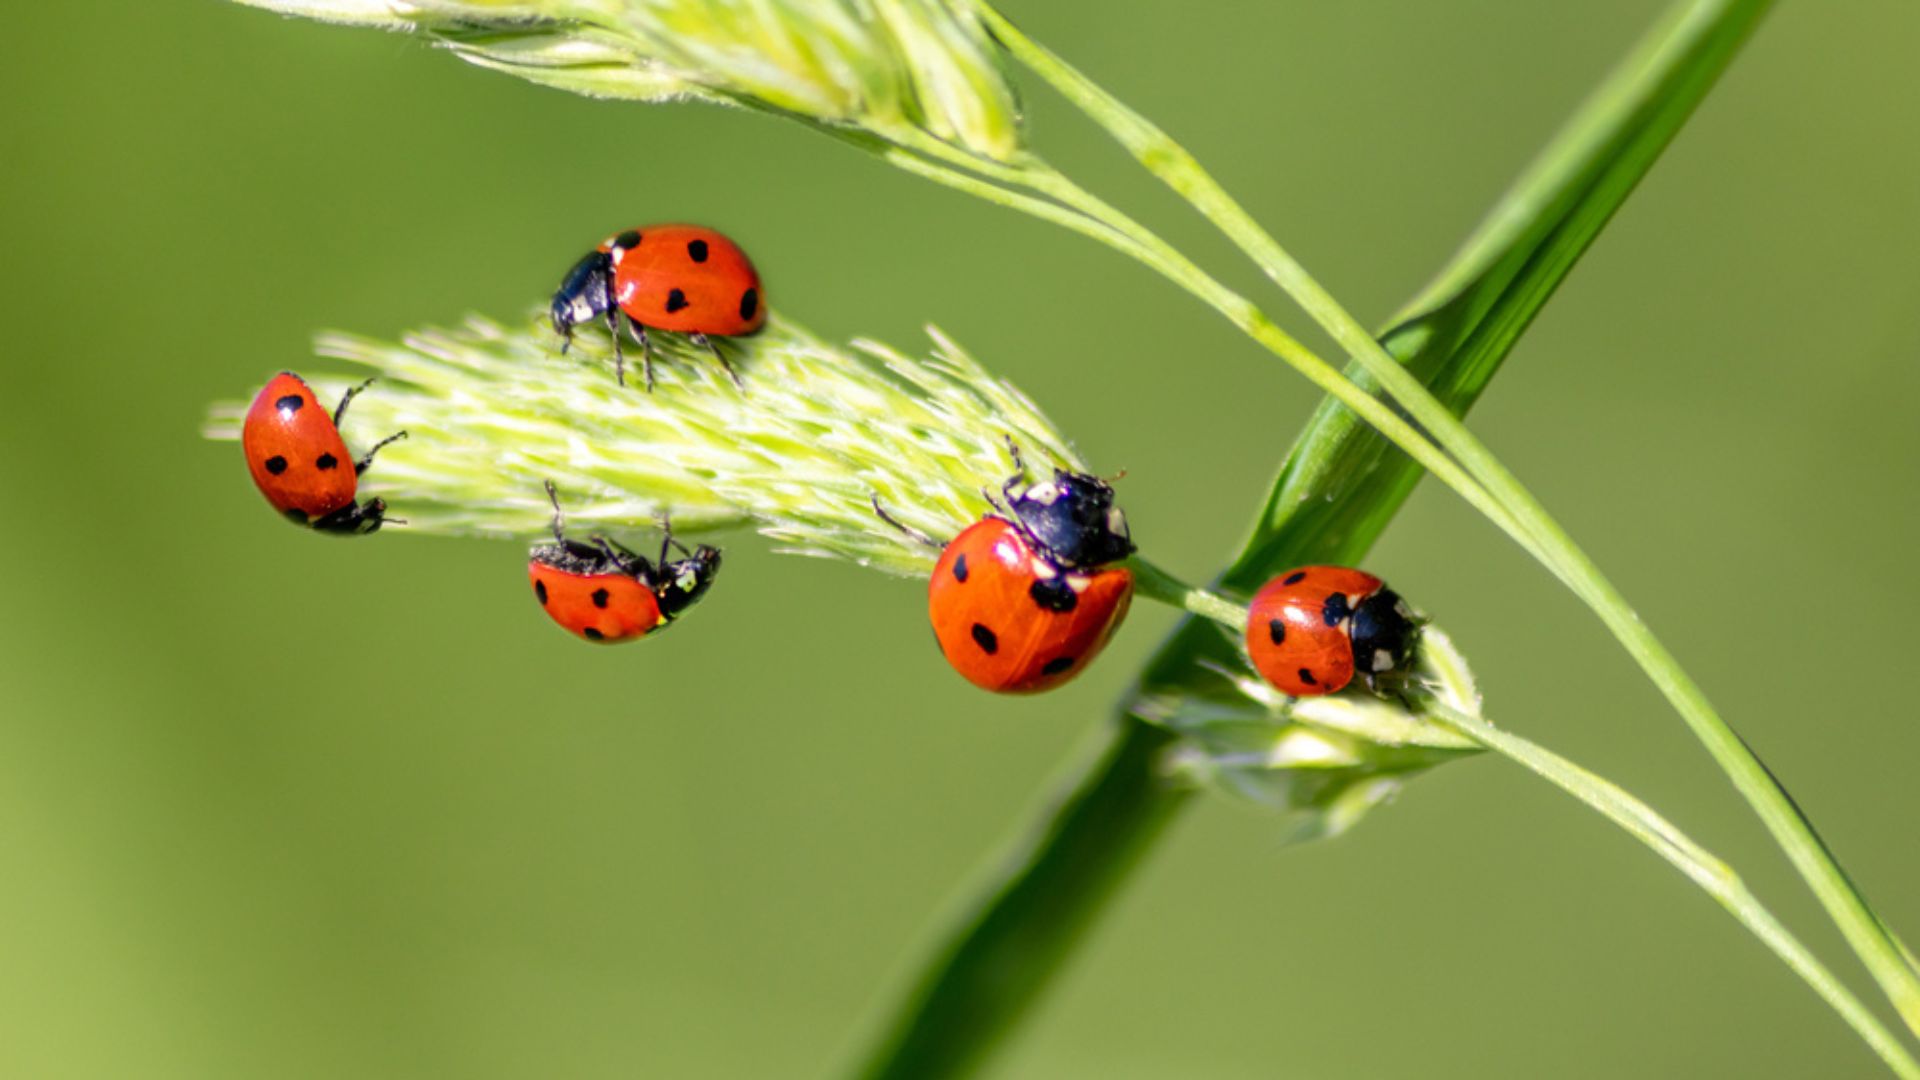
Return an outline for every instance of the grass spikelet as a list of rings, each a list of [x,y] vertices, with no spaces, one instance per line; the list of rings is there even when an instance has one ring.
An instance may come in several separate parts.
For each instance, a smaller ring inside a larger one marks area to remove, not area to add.
[[[535,539],[549,527],[543,481],[553,479],[565,496],[569,518],[582,527],[648,529],[669,513],[677,530],[689,533],[752,526],[794,553],[847,559],[898,574],[925,573],[935,553],[875,516],[874,498],[903,523],[938,538],[949,538],[991,508],[984,494],[1015,472],[1007,440],[1017,445],[1031,468],[1088,468],[1027,396],[993,375],[936,329],[930,356],[914,357],[869,340],[839,347],[778,318],[752,338],[728,339],[722,346],[746,384],[738,390],[710,354],[677,335],[656,335],[658,387],[653,394],[615,383],[610,341],[602,331],[582,330],[564,357],[552,332],[532,318],[518,328],[475,316],[458,328],[418,330],[393,343],[338,332],[320,335],[315,351],[359,370],[311,380],[329,398],[371,374],[380,379],[349,409],[343,433],[356,448],[403,428],[411,437],[384,450],[363,479],[365,493],[385,498],[415,532]],[[208,435],[233,439],[243,403],[216,405]]]

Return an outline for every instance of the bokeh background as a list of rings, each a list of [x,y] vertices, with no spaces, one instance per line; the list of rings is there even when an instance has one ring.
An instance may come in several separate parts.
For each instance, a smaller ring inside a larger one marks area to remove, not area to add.
[[[0,84],[0,303],[6,329],[0,433],[9,478],[0,559],[0,1071],[6,1077],[827,1077],[869,1030],[944,916],[1082,752],[1171,615],[1147,604],[1094,672],[1044,700],[990,700],[948,673],[925,639],[919,586],[733,539],[725,581],[685,629],[626,650],[582,648],[529,604],[516,546],[407,536],[339,543],[290,530],[252,492],[237,448],[198,437],[204,406],[306,361],[310,333],[327,326],[383,335],[475,311],[510,317],[544,294],[586,243],[635,220],[714,222],[750,246],[782,311],[826,334],[916,345],[931,320],[1027,388],[1103,469],[1123,467],[1134,530],[1156,560],[1198,578],[1225,560],[1314,393],[1197,304],[1089,241],[902,175],[789,124],[711,108],[604,105],[480,72],[401,38],[285,20],[232,5],[70,0],[14,10]],[[1580,536],[1794,791],[1892,922],[1920,935],[1913,704],[1915,529],[1920,526],[1920,84],[1910,64],[1920,8],[1861,0],[1779,10],[1539,321],[1475,416],[1476,426]],[[1003,1059],[1000,1077],[1871,1077],[1879,1066],[1805,988],[1678,875],[1573,802],[1497,759],[1443,767],[1342,840],[1283,850],[1272,820],[1215,797],[1176,825]],[[1378,320],[1420,283],[1661,6],[1648,0],[1596,4],[1007,1],[1015,18],[1183,139],[1358,312]],[[1706,758],[1590,616],[1455,497],[1428,486],[1389,532],[1372,566],[1444,620],[1478,665],[1493,717],[1622,780],[1729,858],[1849,976],[1851,963]],[[1250,290],[1262,287],[1230,251],[1057,101],[1031,93],[1038,145]]]

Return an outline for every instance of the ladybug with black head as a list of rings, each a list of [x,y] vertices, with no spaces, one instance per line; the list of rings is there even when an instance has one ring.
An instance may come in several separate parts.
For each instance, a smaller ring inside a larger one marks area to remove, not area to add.
[[[761,329],[767,317],[761,278],[746,254],[735,242],[717,230],[698,225],[666,224],[629,229],[605,240],[571,268],[552,298],[549,314],[554,327],[563,337],[562,353],[569,347],[575,326],[604,318],[613,339],[617,378],[624,386],[624,364],[619,323],[623,314],[643,352],[645,386],[650,393],[654,384],[649,329],[688,334],[693,342],[712,351],[737,386],[744,386],[713,338],[743,336]]]
[[[603,644],[635,640],[668,626],[706,594],[718,573],[721,551],[705,544],[689,551],[672,538],[670,524],[663,522],[663,537],[658,560],[652,561],[598,534],[586,542],[569,539],[564,533],[564,519],[555,487],[549,480],[545,487],[555,510],[551,528],[556,542],[535,547],[529,555],[528,576],[538,603],[558,625],[582,639]],[[678,550],[684,558],[669,560],[672,550]]]
[[[1113,487],[1099,477],[1056,469],[1050,479],[1024,486],[1028,472],[1015,449],[1016,473],[1002,484],[1000,500],[989,497],[997,512],[981,518],[944,546],[888,516],[875,499],[875,510],[884,520],[926,544],[942,549],[929,584],[929,616],[938,644],[951,666],[972,684],[994,692],[1024,694],[1049,690],[1076,677],[1103,649],[1129,608],[1133,585],[1132,571],[1116,564],[1134,552],[1124,512],[1116,505]]]
[[[379,441],[358,461],[352,458],[338,429],[350,402],[374,380],[346,390],[331,416],[322,408],[310,387],[296,373],[280,372],[260,390],[245,416],[241,441],[252,479],[271,505],[293,523],[330,535],[358,535],[376,532],[385,521],[386,503],[378,498],[356,503],[358,477],[369,468],[378,450],[407,435],[404,430]]]
[[[1319,565],[1295,568],[1273,578],[1252,598],[1245,638],[1249,657],[1256,669],[1271,684],[1293,697],[1319,696],[1340,692],[1358,674],[1372,692],[1405,677],[1415,658],[1419,621],[1407,603],[1375,575],[1347,567]]]

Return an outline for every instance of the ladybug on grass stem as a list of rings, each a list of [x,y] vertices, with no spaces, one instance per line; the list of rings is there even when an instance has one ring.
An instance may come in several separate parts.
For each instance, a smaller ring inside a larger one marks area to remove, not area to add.
[[[943,546],[929,584],[929,615],[939,646],[952,668],[978,687],[1000,693],[1037,693],[1061,685],[1086,668],[1105,645],[1129,609],[1134,578],[1127,568],[1109,566],[1134,552],[1125,517],[1115,504],[1112,486],[1097,477],[1055,469],[1052,479],[1015,491],[1027,474],[1015,448],[1016,473],[1001,486],[1002,501],[986,496],[998,512],[984,517]],[[874,498],[874,509],[883,520],[930,547],[942,547],[937,541],[891,518]]]
[[[722,553],[703,544],[690,552],[671,537],[670,523],[663,521],[663,538],[657,563],[597,534],[587,543],[567,539],[564,533],[564,519],[553,482],[545,486],[554,510],[552,529],[556,543],[538,546],[529,554],[528,573],[534,594],[544,610],[561,627],[586,640],[605,644],[637,639],[666,626],[704,595],[717,575]],[[678,549],[685,558],[669,562],[670,549]]]
[[[385,520],[386,503],[377,498],[356,504],[357,480],[381,448],[407,435],[404,430],[379,441],[359,460],[353,460],[338,430],[350,401],[375,380],[370,379],[346,391],[330,417],[305,382],[292,372],[280,372],[261,389],[247,412],[242,431],[243,449],[254,483],[273,506],[294,523],[333,535],[355,535],[376,532]]]
[[[575,325],[604,317],[613,339],[617,377],[624,386],[624,360],[620,339],[619,317],[623,314],[642,349],[646,389],[651,392],[654,384],[649,329],[685,333],[715,355],[737,387],[745,387],[713,338],[749,335],[765,325],[766,311],[759,275],[742,249],[719,231],[695,225],[667,224],[631,229],[609,238],[573,266],[552,298],[549,315],[567,350]]]
[[[1329,695],[1344,689],[1358,673],[1370,689],[1377,692],[1380,683],[1404,675],[1412,662],[1419,624],[1409,606],[1379,578],[1359,570],[1335,566],[1306,566],[1278,575],[1259,590],[1250,605],[1245,643],[1253,665],[1269,683],[1293,697]]]

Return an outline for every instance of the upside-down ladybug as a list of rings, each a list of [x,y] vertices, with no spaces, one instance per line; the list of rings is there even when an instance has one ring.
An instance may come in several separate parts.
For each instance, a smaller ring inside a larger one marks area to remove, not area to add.
[[[929,615],[939,646],[952,667],[976,686],[1000,693],[1037,693],[1071,680],[1096,657],[1127,613],[1133,588],[1132,572],[1123,567],[1107,567],[1134,551],[1124,514],[1115,504],[1112,486],[1095,477],[1056,469],[1052,479],[1013,493],[1026,474],[1015,453],[1020,472],[1001,485],[1007,509],[984,517],[944,546],[929,584]],[[930,545],[934,542],[881,513],[882,517]]]
[[[610,238],[574,265],[552,298],[550,314],[555,329],[564,337],[563,353],[577,324],[604,317],[613,338],[618,379],[624,385],[624,358],[621,351],[618,316],[624,313],[642,350],[646,388],[653,389],[652,353],[648,329],[688,333],[694,342],[711,350],[738,387],[741,380],[712,338],[748,335],[764,326],[766,311],[760,279],[747,255],[732,240],[713,229],[695,225],[667,224],[630,229]]]
[[[337,428],[351,400],[374,380],[370,380],[346,391],[330,417],[306,383],[294,373],[282,372],[271,379],[255,398],[244,420],[242,446],[254,483],[273,506],[292,522],[326,533],[344,535],[371,533],[381,528],[387,504],[377,498],[356,505],[357,479],[381,448],[407,435],[402,431],[379,441],[359,460],[353,460]]]
[[[1267,681],[1293,697],[1333,694],[1348,685],[1357,671],[1372,690],[1384,676],[1404,672],[1412,658],[1418,623],[1404,601],[1377,577],[1355,569],[1333,566],[1310,566],[1294,569],[1273,579],[1260,589],[1250,605],[1245,644],[1254,666]]]
[[[563,628],[589,641],[611,643],[640,638],[669,624],[707,592],[719,568],[722,553],[710,546],[700,545],[692,553],[672,539],[670,528],[666,528],[657,564],[602,536],[592,536],[592,544],[571,540],[564,535],[564,520],[553,483],[546,486],[554,506],[553,531],[556,543],[538,546],[531,552],[527,571],[536,599],[551,618]],[[669,563],[669,548],[675,548],[688,557]]]

